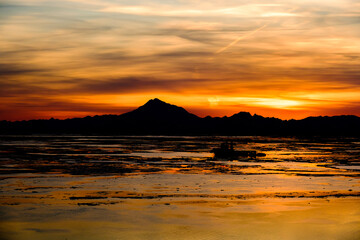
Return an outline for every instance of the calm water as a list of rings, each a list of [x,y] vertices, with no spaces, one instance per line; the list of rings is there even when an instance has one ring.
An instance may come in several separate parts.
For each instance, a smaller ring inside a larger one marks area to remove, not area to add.
[[[85,136],[0,136],[0,156],[1,210],[0,239],[9,239],[186,239],[190,237],[196,239],[360,239],[360,139],[350,138],[315,138],[311,139],[252,137],[176,137],[154,136],[129,137]],[[268,154],[255,160],[243,158],[231,161],[215,159],[210,151],[225,140],[234,140],[237,150],[255,150]]]

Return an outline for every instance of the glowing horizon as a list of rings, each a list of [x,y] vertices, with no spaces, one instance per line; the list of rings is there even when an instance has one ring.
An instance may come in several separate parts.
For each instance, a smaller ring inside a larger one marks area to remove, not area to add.
[[[199,116],[228,116],[243,111],[268,117],[277,117],[283,119],[301,119],[309,116],[330,115],[360,115],[360,3],[355,0],[335,0],[318,2],[287,0],[269,1],[263,0],[249,1],[245,0],[220,2],[166,1],[66,0],[15,0],[8,3],[0,3],[0,87],[0,120],[19,120],[80,117],[105,114],[121,114],[140,106],[150,99],[155,98],[183,107],[188,111]]]

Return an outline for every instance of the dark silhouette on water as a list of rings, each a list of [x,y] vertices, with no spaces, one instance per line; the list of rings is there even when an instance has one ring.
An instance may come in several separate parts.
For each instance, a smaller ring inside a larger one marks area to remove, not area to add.
[[[240,135],[238,136],[253,135],[302,136],[360,136],[360,117],[349,115],[327,117],[310,117],[300,120],[283,120],[276,118],[266,118],[255,114],[253,115],[247,112],[240,112],[230,117],[209,117],[201,118],[188,112],[183,108],[166,103],[158,99],[152,99],[142,106],[130,112],[119,115],[106,115],[62,120],[52,119],[46,120],[12,121],[0,121],[0,134],[83,134],[98,135],[102,134],[109,135],[189,135]]]
[[[234,145],[233,141],[227,142],[229,141],[224,141],[226,142],[221,143],[220,147],[212,149],[215,158],[223,159],[227,159],[231,160],[232,159],[245,158],[256,159],[257,155],[259,157],[267,156],[266,155],[265,153],[258,153],[254,150],[240,151],[234,149]]]

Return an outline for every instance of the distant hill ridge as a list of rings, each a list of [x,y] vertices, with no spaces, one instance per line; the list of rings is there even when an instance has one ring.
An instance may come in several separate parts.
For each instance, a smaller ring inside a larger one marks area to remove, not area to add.
[[[134,110],[120,115],[107,115],[61,120],[56,119],[20,121],[13,122],[7,121],[0,121],[0,134],[83,134],[98,135],[96,134],[117,135],[266,135],[289,136],[360,136],[360,117],[349,115],[326,117],[310,117],[300,120],[283,120],[276,118],[269,118],[246,112],[240,112],[229,117],[209,117],[201,118],[188,112],[184,108],[167,103],[156,98],[150,100],[145,104]]]

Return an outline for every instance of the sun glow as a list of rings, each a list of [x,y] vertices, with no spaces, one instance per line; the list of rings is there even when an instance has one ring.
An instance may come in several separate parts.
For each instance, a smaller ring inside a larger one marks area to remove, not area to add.
[[[239,105],[241,104],[251,106],[263,106],[271,108],[292,109],[299,109],[305,105],[305,103],[301,101],[284,99],[276,98],[268,98],[246,97],[210,97],[212,98],[208,98],[208,100],[211,106],[216,106],[220,104],[223,105]]]
[[[255,102],[255,104],[260,105],[262,105],[273,108],[278,108],[285,109],[296,108],[300,107],[304,104],[302,102],[293,100],[279,99],[256,99]]]
[[[19,120],[56,117],[61,118],[100,114],[119,114],[140,106],[152,98],[158,98],[166,102],[180,106],[201,116],[217,116],[230,115],[243,111],[286,119],[306,117],[312,115],[360,115],[360,76],[358,68],[360,56],[359,23],[359,4],[352,1],[331,0],[317,2],[315,8],[312,1],[292,1],[278,0],[275,4],[268,1],[210,1],[206,2],[192,1],[145,1],[76,0],[66,1],[16,0],[16,4],[6,4],[0,11],[6,20],[0,24],[0,49],[4,49],[0,56],[0,120]]]

